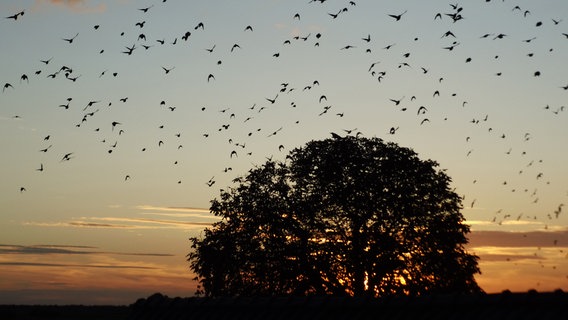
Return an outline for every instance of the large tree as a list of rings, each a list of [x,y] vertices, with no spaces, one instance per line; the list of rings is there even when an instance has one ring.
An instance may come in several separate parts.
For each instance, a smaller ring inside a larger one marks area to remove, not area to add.
[[[210,211],[222,219],[198,237],[191,238],[192,249],[188,255],[190,266],[200,284],[198,293],[210,296],[265,295],[296,295],[325,294],[362,296],[415,295],[456,292],[467,293],[481,291],[473,276],[480,272],[477,263],[478,257],[465,251],[469,227],[463,222],[461,198],[450,187],[451,178],[432,160],[421,160],[413,150],[377,138],[341,137],[334,134],[333,138],[309,142],[305,147],[292,150],[284,162],[269,161],[252,169],[244,176],[234,180],[235,186],[221,191],[220,198],[212,201]]]

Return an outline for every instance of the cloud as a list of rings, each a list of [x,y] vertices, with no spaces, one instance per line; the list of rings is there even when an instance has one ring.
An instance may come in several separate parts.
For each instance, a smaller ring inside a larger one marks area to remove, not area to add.
[[[482,262],[508,261],[516,261],[529,259],[530,260],[543,260],[543,258],[539,256],[531,255],[525,254],[527,255],[519,254],[493,254],[489,253],[485,254],[481,253],[483,254],[478,254]]]
[[[557,247],[568,246],[568,230],[565,228],[561,230],[545,231],[511,232],[512,231],[490,231],[484,230],[472,231],[469,235],[470,247],[482,247],[486,246],[503,247]]]
[[[32,221],[24,222],[24,225],[43,227],[65,227],[88,228],[126,229],[181,229],[185,230],[189,229],[200,228],[211,226],[214,222],[190,221],[169,220],[161,219],[139,218],[124,218],[102,217],[83,217],[74,221],[52,222],[40,222]],[[117,223],[102,223],[99,221],[115,222]]]
[[[144,205],[140,205],[135,208],[143,210],[164,211],[186,212],[207,213],[211,212],[210,211],[210,210],[205,208],[189,207],[164,207],[158,206]]]
[[[157,269],[159,268],[145,266],[131,265],[109,265],[87,264],[64,264],[48,263],[30,262],[12,261],[8,261],[4,262],[0,261],[0,265],[11,266],[20,266],[43,267],[59,267],[72,268],[76,267],[87,268],[93,268],[116,269]]]
[[[29,246],[23,245],[18,245],[0,244],[0,254],[18,254],[41,255],[55,254],[78,255],[94,254],[99,255],[117,255],[140,256],[169,257],[175,255],[167,253],[150,253],[128,252],[97,251],[96,252],[97,247],[85,246],[59,245],[33,245]],[[77,249],[90,249],[88,250],[75,250]]]
[[[62,8],[69,10],[75,13],[101,13],[106,11],[107,7],[105,3],[91,4],[86,0],[36,0],[32,7],[32,11],[41,11],[49,7],[53,7]]]
[[[220,218],[212,214],[209,209],[204,208],[188,207],[162,207],[146,205],[141,205],[136,207],[137,209],[145,211],[152,211],[150,212],[144,212],[141,214],[149,214],[162,216],[177,217],[199,218],[220,220]]]

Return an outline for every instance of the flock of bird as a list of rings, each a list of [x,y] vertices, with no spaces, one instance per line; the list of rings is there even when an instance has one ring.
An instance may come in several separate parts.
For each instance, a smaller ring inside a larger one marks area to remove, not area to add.
[[[214,186],[220,174],[233,175],[233,160],[253,157],[255,143],[301,129],[304,122],[314,122],[321,118],[330,118],[329,124],[339,122],[358,111],[349,106],[333,103],[338,94],[325,91],[327,78],[313,77],[302,82],[284,80],[275,85],[273,91],[250,99],[257,99],[245,107],[230,106],[221,108],[206,105],[197,107],[191,112],[214,115],[219,119],[194,138],[204,142],[215,137],[226,139],[227,152],[226,165],[217,172],[212,172],[210,180],[197,182],[205,188]],[[311,47],[315,50],[333,45],[337,54],[353,55],[369,62],[360,72],[360,76],[377,87],[377,92],[392,79],[405,74],[406,79],[424,77],[433,89],[428,98],[409,92],[394,96],[384,95],[380,105],[396,109],[401,118],[414,120],[415,130],[452,121],[448,116],[435,109],[437,98],[453,101],[456,110],[472,110],[471,102],[463,98],[460,92],[452,92],[448,83],[460,79],[448,79],[436,71],[436,66],[419,65],[420,51],[395,43],[382,43],[380,31],[372,30],[365,34],[351,36],[353,42],[346,44],[329,44],[325,27],[312,32],[297,31],[292,35],[288,34],[266,54],[277,63],[295,46]],[[151,64],[166,77],[183,71],[181,66],[162,64],[152,61],[150,54],[165,47],[191,47],[194,37],[205,37],[209,29],[207,17],[176,33],[155,37],[150,37],[152,25],[166,22],[152,19],[153,9],[170,4],[165,0],[161,0],[146,7],[136,8],[137,14],[126,31],[116,30],[116,37],[123,39],[121,51],[110,52],[104,46],[95,53],[102,56],[112,54],[130,58],[148,54],[147,63]],[[105,147],[105,156],[112,156],[129,134],[129,126],[134,120],[124,118],[103,122],[116,104],[128,105],[132,98],[127,96],[112,100],[102,97],[85,101],[77,101],[71,89],[66,99],[61,101],[54,112],[75,110],[79,116],[75,122],[63,125],[91,132]],[[446,4],[437,11],[427,13],[432,24],[439,24],[450,29],[437,37],[440,54],[451,54],[451,59],[458,60],[456,52],[469,41],[491,41],[491,45],[513,38],[521,44],[534,45],[520,48],[519,56],[524,56],[528,61],[545,50],[536,46],[538,38],[532,35],[506,34],[499,31],[479,34],[477,39],[460,38],[454,27],[480,17],[469,16],[468,4]],[[38,69],[31,71],[23,71],[18,79],[0,79],[3,83],[2,95],[11,95],[17,90],[24,90],[32,82],[59,80],[79,83],[85,78],[115,78],[120,81],[121,74],[119,66],[111,65],[95,74],[81,74],[81,67],[67,67],[55,56],[38,57]],[[243,42],[218,43],[213,40],[210,46],[193,49],[208,57],[216,67],[200,76],[206,86],[213,86],[224,77],[222,67],[231,63],[231,55],[247,55],[252,49],[243,44],[249,35],[258,32],[254,23],[244,23],[241,28]],[[561,17],[533,17],[533,9],[512,5],[508,14],[518,16],[537,30],[546,26],[555,34],[558,44],[568,40],[568,34],[562,32],[560,28],[568,29]],[[356,1],[305,0],[309,6],[320,6],[320,12],[332,23],[341,24],[341,20],[348,15],[361,14]],[[528,132],[514,138],[500,129],[498,123],[491,123],[492,115],[484,113],[476,115],[462,126],[475,126],[480,135],[484,131],[492,135],[494,143],[509,139],[517,139],[528,143],[536,134]],[[183,149],[185,134],[180,126],[174,133],[162,133],[153,141],[139,141],[136,147],[141,154],[162,148]],[[536,185],[550,184],[543,165],[543,159],[509,147],[502,152],[506,155],[517,152],[528,159],[525,166],[518,168],[519,175],[533,174]],[[516,219],[539,219],[551,224],[560,216],[564,204],[558,202],[546,217],[517,215],[504,209],[496,210],[491,221],[497,224]],[[310,118],[283,118],[281,126],[264,125],[262,118],[265,113],[282,109],[294,114],[295,110],[309,110]],[[61,150],[50,163],[44,163],[48,158],[39,158],[35,172],[44,173],[51,166],[70,161],[78,161],[81,156],[77,150]],[[107,26],[97,24],[93,26],[89,34],[74,32],[59,37],[62,46],[84,45],[96,33]],[[516,186],[505,180],[497,188],[509,188],[511,192],[524,193],[529,201],[535,203],[539,201],[539,188],[531,186]],[[162,98],[156,99],[155,106],[169,115],[159,119],[158,131],[165,132],[170,113],[176,114],[183,106],[170,104]],[[413,8],[395,12],[379,13],[377,19],[387,19],[394,30],[408,18]],[[394,123],[370,132],[381,137],[395,139],[405,128],[402,124]],[[42,137],[40,154],[53,153],[56,143],[50,134]],[[543,104],[542,111],[558,117],[565,115],[566,106]],[[20,23],[29,16],[25,9],[5,17],[4,23]],[[471,157],[476,150],[468,145],[477,137],[464,135],[464,159]],[[303,12],[299,9],[289,16],[288,24],[293,25],[306,21]],[[277,142],[273,149],[276,157],[283,156],[291,147]],[[368,134],[356,128],[342,128],[341,134],[350,135]],[[464,57],[461,63],[470,65],[485,57],[473,55]],[[127,172],[119,178],[126,184],[137,178],[135,174]],[[32,188],[25,185],[13,186],[22,194],[32,192]],[[486,65],[498,66],[501,57],[496,53]],[[532,70],[528,76],[537,78],[544,76],[541,70]],[[478,200],[466,198],[469,208],[474,208]],[[504,71],[497,70],[489,77],[505,77]],[[568,91],[568,85],[559,83],[556,90]],[[417,36],[410,39],[412,44],[423,41]],[[396,63],[384,61],[395,56],[399,57]],[[171,159],[175,165],[184,159]],[[21,120],[21,115],[13,115],[14,120]],[[486,6],[492,6],[491,0],[485,0]],[[175,183],[182,184],[183,178],[178,178]],[[274,157],[264,154],[259,159]],[[555,48],[545,48],[550,54]],[[328,130],[338,132],[336,126]]]

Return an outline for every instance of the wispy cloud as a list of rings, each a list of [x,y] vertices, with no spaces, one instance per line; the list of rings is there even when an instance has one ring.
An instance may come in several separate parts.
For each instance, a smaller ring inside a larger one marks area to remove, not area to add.
[[[543,231],[513,232],[509,231],[492,231],[480,230],[474,231],[469,235],[470,247],[476,247],[490,246],[499,247],[559,247],[568,246],[568,230],[565,228],[561,230]]]
[[[167,253],[155,253],[133,252],[125,252],[97,251],[98,247],[84,246],[62,245],[22,245],[0,244],[0,254],[13,254],[36,255],[62,254],[67,255],[94,255],[92,254],[101,255],[101,254],[108,255],[118,255],[141,256],[168,257],[175,255]]]
[[[137,208],[142,210],[163,211],[185,212],[205,213],[209,213],[211,211],[210,210],[206,208],[188,207],[174,207],[170,206],[166,207],[160,206],[142,205],[138,205]]]
[[[63,8],[71,11],[75,13],[99,13],[107,11],[107,7],[105,3],[101,2],[97,4],[93,4],[86,0],[36,0],[32,7],[32,11],[40,11],[46,8],[50,7],[54,7]]]
[[[147,205],[141,205],[136,207],[138,209],[144,211],[142,214],[164,216],[184,218],[198,218],[219,220],[220,218],[212,214],[209,209],[204,208],[188,207],[163,207]]]
[[[64,227],[87,228],[127,229],[183,229],[183,230],[207,227],[212,225],[213,222],[195,221],[185,221],[161,219],[143,218],[128,218],[124,217],[120,218],[108,217],[84,217],[70,221],[46,222],[29,221],[24,223],[24,225],[42,227]]]
[[[6,261],[4,262],[0,261],[0,265],[11,266],[15,266],[48,267],[58,267],[73,268],[77,267],[84,268],[93,268],[116,269],[158,269],[153,267],[132,265],[110,265],[88,264],[65,264],[47,263],[33,262],[11,261]]]

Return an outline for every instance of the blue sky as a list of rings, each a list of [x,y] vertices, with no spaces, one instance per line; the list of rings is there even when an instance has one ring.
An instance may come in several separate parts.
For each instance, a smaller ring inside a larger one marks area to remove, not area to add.
[[[459,3],[461,19],[454,22],[449,15],[456,12],[448,1],[350,1],[330,0],[323,2],[295,1],[64,1],[2,1],[0,81],[4,91],[0,94],[0,221],[0,270],[12,280],[0,283],[0,294],[12,297],[30,296],[30,290],[45,298],[45,292],[58,292],[56,302],[83,301],[76,297],[113,288],[107,300],[125,302],[159,290],[171,295],[191,295],[195,287],[185,261],[190,238],[216,219],[207,214],[208,204],[231,180],[270,157],[283,160],[287,152],[311,140],[330,137],[330,132],[347,134],[345,130],[378,137],[414,149],[421,158],[437,160],[452,178],[457,192],[464,196],[464,213],[473,229],[472,250],[482,255],[480,283],[490,292],[512,287],[517,290],[567,288],[566,239],[568,184],[567,124],[568,70],[565,65],[568,43],[568,5],[563,1],[471,1]],[[84,279],[103,274],[116,284],[95,284]],[[72,251],[37,250],[37,246],[62,246]],[[69,269],[75,270],[77,276],[59,279]],[[142,285],[135,277],[154,280]],[[4,18],[25,10],[17,19]],[[77,246],[90,249],[76,255]],[[399,21],[389,16],[404,13]]]

